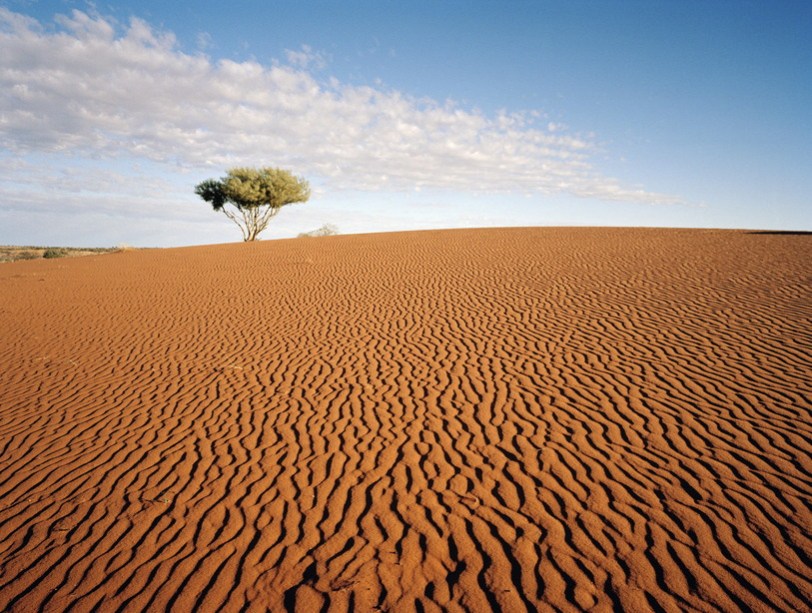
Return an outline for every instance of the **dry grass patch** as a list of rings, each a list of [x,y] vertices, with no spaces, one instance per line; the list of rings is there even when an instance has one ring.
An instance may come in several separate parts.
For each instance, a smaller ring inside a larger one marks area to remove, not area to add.
[[[0,246],[0,262],[9,262],[21,260],[26,260],[46,258],[73,257],[91,255],[114,252],[122,249],[118,248],[81,248],[59,247],[29,246]]]

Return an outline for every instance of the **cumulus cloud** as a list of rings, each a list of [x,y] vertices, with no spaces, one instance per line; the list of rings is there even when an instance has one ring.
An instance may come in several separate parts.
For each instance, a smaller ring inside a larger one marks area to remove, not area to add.
[[[540,113],[501,112],[492,116],[447,102],[415,97],[383,87],[348,85],[334,79],[318,79],[311,70],[325,67],[326,57],[309,47],[287,52],[286,63],[239,62],[183,52],[172,33],[158,30],[136,17],[125,26],[105,17],[76,10],[48,25],[0,7],[0,147],[17,155],[61,152],[84,158],[141,159],[190,170],[268,163],[286,166],[321,182],[325,189],[376,190],[450,189],[471,192],[563,193],[582,197],[645,203],[672,203],[678,199],[622,183],[597,171],[592,161],[598,149],[593,139],[570,133],[564,126],[546,122]]]

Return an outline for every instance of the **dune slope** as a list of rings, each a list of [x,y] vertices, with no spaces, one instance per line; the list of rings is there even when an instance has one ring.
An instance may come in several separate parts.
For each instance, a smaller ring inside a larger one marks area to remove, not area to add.
[[[23,262],[0,266],[0,611],[499,610],[809,610],[812,478],[812,365],[812,236],[685,230],[551,228],[448,231],[337,237],[122,253],[71,260]]]

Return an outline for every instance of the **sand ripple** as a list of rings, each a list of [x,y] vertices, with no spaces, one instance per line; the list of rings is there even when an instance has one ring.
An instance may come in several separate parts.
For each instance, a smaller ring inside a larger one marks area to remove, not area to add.
[[[0,266],[0,611],[337,611],[736,610],[811,610],[812,388],[812,237],[721,231],[589,229],[508,229],[355,236],[123,253],[66,261],[22,262]]]

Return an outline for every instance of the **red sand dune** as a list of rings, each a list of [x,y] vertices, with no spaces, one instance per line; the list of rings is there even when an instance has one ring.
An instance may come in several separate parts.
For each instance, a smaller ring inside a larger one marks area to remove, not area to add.
[[[337,237],[121,253],[78,259],[22,262],[0,265],[0,611],[370,611],[699,610],[811,610],[811,468],[812,236],[727,231],[555,228],[446,231]]]

